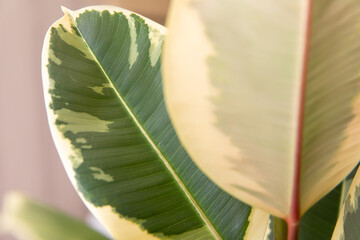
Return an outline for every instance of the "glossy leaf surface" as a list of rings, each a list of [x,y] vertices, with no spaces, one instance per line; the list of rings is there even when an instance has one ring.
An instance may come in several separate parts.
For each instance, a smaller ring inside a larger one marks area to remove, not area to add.
[[[72,12],[65,9],[65,16],[56,22],[48,31],[43,48],[43,76],[45,97],[50,126],[56,146],[70,178],[86,204],[107,228],[116,239],[241,239],[247,234],[252,234],[247,230],[252,214],[252,209],[224,192],[206,177],[191,160],[177,138],[166,110],[162,90],[161,62],[160,60],[165,28],[141,16],[119,8],[104,6],[95,6]],[[256,223],[257,230],[266,229],[268,214],[263,213],[264,223]]]

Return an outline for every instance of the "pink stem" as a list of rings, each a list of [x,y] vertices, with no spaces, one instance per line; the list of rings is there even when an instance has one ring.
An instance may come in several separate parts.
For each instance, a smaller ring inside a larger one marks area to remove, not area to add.
[[[308,0],[308,6],[305,38],[305,42],[303,63],[301,81],[299,114],[298,119],[298,123],[296,149],[295,163],[294,184],[294,188],[292,197],[291,210],[290,216],[287,220],[288,230],[288,240],[297,240],[299,232],[300,210],[300,204],[299,200],[300,194],[300,177],[302,150],[303,130],[305,103],[305,97],[306,83],[308,67],[310,46],[311,22],[312,8],[313,0]]]

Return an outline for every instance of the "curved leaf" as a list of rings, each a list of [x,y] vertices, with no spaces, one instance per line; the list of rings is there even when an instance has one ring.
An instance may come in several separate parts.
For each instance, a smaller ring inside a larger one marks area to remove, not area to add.
[[[29,240],[60,240],[65,239],[88,240],[106,240],[107,238],[87,226],[83,223],[64,214],[54,209],[30,199],[19,193],[10,193],[5,196],[2,212],[0,216],[0,230],[3,226],[4,231],[14,234],[18,239]]]
[[[359,113],[360,33],[358,23],[360,19],[360,2],[353,0],[315,1],[265,0],[261,1],[239,0],[174,0],[170,13],[169,32],[164,51],[164,89],[169,112],[182,142],[198,165],[217,183],[228,192],[247,203],[263,209],[296,225],[301,215],[342,181],[360,160]]]
[[[72,12],[65,9],[65,16],[56,22],[49,30],[45,39],[43,51],[43,76],[45,97],[50,126],[56,146],[70,178],[86,204],[107,228],[116,239],[242,239],[247,230],[251,208],[228,195],[208,179],[191,160],[181,145],[174,131],[166,110],[162,93],[160,58],[165,29],[161,26],[141,16],[119,8],[96,6]],[[257,227],[267,228],[265,223]]]

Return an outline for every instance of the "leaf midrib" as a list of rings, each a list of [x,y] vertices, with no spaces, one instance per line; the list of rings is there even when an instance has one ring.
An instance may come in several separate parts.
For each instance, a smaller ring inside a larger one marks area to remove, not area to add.
[[[304,24],[305,30],[304,40],[304,44],[302,52],[303,56],[301,69],[300,82],[299,110],[297,118],[297,127],[295,155],[295,159],[294,168],[295,170],[293,180],[293,187],[291,199],[290,216],[286,220],[288,224],[288,231],[295,231],[289,229],[299,225],[300,220],[301,216],[300,201],[300,184],[301,166],[303,146],[304,123],[305,115],[305,104],[306,88],[307,76],[309,61],[310,43],[312,20],[312,12],[313,4],[312,0],[306,0],[306,16]]]
[[[72,11],[64,8],[63,10],[65,15],[69,15],[68,16],[71,21],[71,23],[77,29],[81,37],[89,50],[95,61],[99,66],[104,75],[114,90],[120,101],[120,102],[126,110],[129,115],[148,142],[162,161],[173,177],[185,194],[185,195],[189,200],[210,230],[217,239],[222,240],[219,234],[211,222],[199,206],[195,200],[192,195],[187,189],[175,171],[167,160],[163,155],[157,146],[140,123],[135,115],[122,97],[107,73],[86,40],[81,31],[78,27],[76,22],[71,14]]]

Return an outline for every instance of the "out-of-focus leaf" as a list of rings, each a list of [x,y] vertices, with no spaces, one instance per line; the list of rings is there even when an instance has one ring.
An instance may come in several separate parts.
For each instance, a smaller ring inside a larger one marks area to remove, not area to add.
[[[24,240],[102,240],[106,240],[107,238],[87,226],[83,223],[59,211],[30,199],[19,193],[10,193],[5,196],[2,212],[0,218],[0,227],[4,232],[11,233],[19,239]]]

